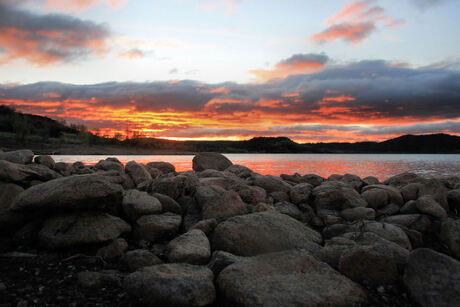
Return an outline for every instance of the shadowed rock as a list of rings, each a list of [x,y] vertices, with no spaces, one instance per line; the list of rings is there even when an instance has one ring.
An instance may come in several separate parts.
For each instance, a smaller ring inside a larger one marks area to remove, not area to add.
[[[124,213],[129,217],[131,221],[136,221],[140,216],[161,213],[162,209],[162,205],[158,199],[144,192],[136,190],[129,190],[124,193],[123,200],[122,204]]]
[[[202,215],[204,219],[210,219],[214,218],[218,221],[222,221],[234,216],[247,213],[246,205],[235,191],[227,191],[221,187],[212,185],[213,186],[203,186],[199,187],[195,195],[198,204],[202,210]]]
[[[213,274],[211,270],[203,266],[199,266],[182,263],[174,263],[172,264],[161,264],[143,268],[125,277],[123,284],[124,289],[131,295],[139,299],[142,306],[203,306],[211,304],[215,299],[216,295],[213,280]]]
[[[186,233],[185,233],[169,242],[166,249],[166,255],[170,262],[178,262],[194,264],[206,264],[211,256],[211,250],[209,242],[206,236],[203,231],[197,229],[193,229]]]
[[[226,169],[233,164],[228,158],[221,154],[212,152],[205,152],[197,154],[192,160],[193,166],[193,171],[202,171],[208,169],[213,169],[217,170],[222,171]]]
[[[153,242],[172,239],[176,236],[179,230],[182,220],[181,216],[167,212],[162,214],[156,215],[145,215],[139,218],[136,223],[136,231],[138,235],[142,238]]]
[[[365,293],[359,286],[324,263],[318,261],[307,252],[291,250],[282,252],[257,256],[238,262],[226,267],[219,275],[217,282],[218,288],[223,297],[232,304],[239,306],[353,306],[366,303],[367,299]]]
[[[25,149],[24,150],[20,150],[5,152],[1,152],[0,155],[0,160],[5,160],[13,163],[22,164],[31,164],[34,156],[34,154],[31,150]]]

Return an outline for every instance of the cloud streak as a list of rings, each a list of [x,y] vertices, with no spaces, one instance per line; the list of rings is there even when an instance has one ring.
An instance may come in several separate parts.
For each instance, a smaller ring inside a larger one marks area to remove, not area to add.
[[[340,39],[353,44],[357,44],[362,42],[378,29],[379,23],[389,27],[397,27],[405,25],[405,21],[398,19],[394,19],[387,16],[383,8],[375,5],[375,0],[364,0],[360,1],[354,0],[349,2],[346,2],[342,10],[327,19],[325,23],[328,27],[324,30],[310,36],[309,41],[321,44],[335,41]]]
[[[8,63],[12,61],[21,59],[33,64],[41,66],[65,62],[71,62],[76,61],[91,55],[103,56],[106,52],[106,41],[110,35],[107,26],[61,14],[53,14],[39,15],[11,5],[6,2],[0,4],[0,47],[4,50],[0,55],[0,63]]]

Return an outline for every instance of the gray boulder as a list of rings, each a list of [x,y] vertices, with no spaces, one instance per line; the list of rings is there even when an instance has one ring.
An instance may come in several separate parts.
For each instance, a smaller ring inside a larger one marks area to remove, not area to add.
[[[192,162],[194,171],[202,171],[208,169],[213,169],[223,171],[229,167],[233,164],[228,158],[221,154],[212,152],[204,152],[198,154],[193,158]]]
[[[367,220],[375,220],[375,210],[371,208],[361,207],[355,207],[357,208],[352,208],[346,209],[342,211],[340,213],[343,218],[348,221]]]
[[[206,264],[211,256],[211,250],[209,241],[204,232],[200,230],[196,229],[192,229],[169,242],[166,249],[166,255],[170,262],[179,262],[193,264]]]
[[[182,213],[182,209],[180,205],[173,199],[167,195],[159,193],[151,193],[151,195],[159,200],[162,206],[164,212],[165,211],[170,212],[181,215]]]
[[[159,161],[160,162],[151,162],[147,163],[147,166],[153,168],[155,168],[159,170],[164,174],[173,173],[175,172],[175,166],[172,164],[167,162],[163,162]]]
[[[202,217],[205,219],[215,219],[219,222],[234,216],[247,213],[246,205],[235,191],[227,191],[221,187],[212,185],[213,186],[203,186],[199,187],[195,195],[195,198],[202,211]]]
[[[241,165],[236,165],[234,164],[230,166],[225,170],[227,171],[234,174],[239,177],[242,178],[246,178],[250,176],[253,172],[253,171],[246,167]]]
[[[404,201],[401,192],[397,188],[390,186],[380,184],[371,185],[365,186],[362,190],[362,194],[363,198],[367,201],[369,207],[376,209],[386,206],[390,204],[394,204],[400,207],[404,205]]]
[[[0,160],[0,180],[13,183],[24,184],[34,180],[46,181],[54,179],[61,177],[61,175],[47,167],[43,165],[34,164],[30,164],[24,165],[11,162],[4,160]]]
[[[125,165],[125,169],[126,173],[130,175],[136,186],[146,181],[152,180],[152,178],[149,172],[144,165],[136,163],[135,161],[130,161]]]
[[[308,183],[301,183],[296,185],[291,189],[289,194],[291,202],[297,205],[301,203],[308,203],[310,198],[311,192],[312,194],[313,185],[312,185]]]
[[[339,181],[327,181],[313,189],[314,203],[317,211],[324,210],[342,210],[350,208],[361,207],[367,207],[367,203],[356,190],[352,188],[348,185]]]
[[[53,180],[34,186],[26,190],[17,197],[11,207],[12,210],[47,210],[70,211],[85,209],[96,209],[101,210],[114,207],[121,204],[123,195],[123,190],[121,186],[110,182],[110,178],[102,175],[78,175],[76,176],[66,177]]]
[[[131,221],[136,221],[140,217],[144,215],[158,214],[162,212],[162,205],[158,199],[144,192],[136,190],[129,190],[124,193],[123,200],[122,204],[124,213],[129,217]]]
[[[124,171],[124,165],[119,162],[117,162],[109,160],[105,159],[107,160],[101,160],[94,166],[98,169],[106,171],[113,170],[121,172]]]
[[[216,297],[215,288],[213,282],[214,275],[211,270],[203,266],[199,266],[182,263],[175,263],[171,264],[161,264],[142,268],[135,272],[130,274],[124,278],[123,287],[129,294],[139,299],[142,306],[205,306],[213,303]]]
[[[281,178],[269,175],[265,175],[253,174],[249,179],[251,180],[249,180],[252,185],[260,187],[266,190],[267,193],[278,192],[284,192],[289,193],[292,187],[291,185],[281,179]]]
[[[51,169],[54,169],[55,163],[54,159],[51,156],[47,155],[39,155],[34,158],[34,162],[38,164],[40,164],[46,166]]]
[[[425,195],[416,200],[416,206],[418,210],[422,213],[424,213],[432,216],[441,220],[445,220],[447,218],[447,214],[444,208],[435,200],[433,196],[429,195]]]
[[[271,252],[298,248],[302,248],[311,252],[317,252],[320,248],[319,244],[323,241],[321,235],[298,221],[286,215],[271,211],[267,211],[234,217],[221,223],[216,227],[211,241],[213,250],[221,250],[229,252],[236,255],[245,256],[251,256]]]
[[[50,218],[44,222],[43,227],[39,234],[40,243],[49,248],[57,248],[91,244],[107,242],[115,239],[122,234],[131,231],[131,226],[124,221],[117,217],[112,216],[105,213],[89,212],[71,214],[59,215]]]
[[[130,271],[134,271],[142,267],[150,266],[164,263],[158,257],[150,252],[146,250],[142,249],[138,249],[129,251],[123,256],[121,260]]]
[[[263,188],[255,186],[249,186],[245,186],[239,187],[236,191],[242,200],[246,203],[250,204],[257,205],[258,203],[265,202],[267,195],[266,191]]]
[[[34,154],[31,150],[23,149],[25,150],[20,150],[5,152],[1,152],[0,155],[0,160],[3,160],[19,164],[31,164],[34,156]]]
[[[455,258],[460,259],[460,219],[453,220],[449,218],[441,224],[441,229],[439,237],[440,237],[441,241],[445,243],[448,247],[450,251]]]
[[[366,303],[367,299],[365,293],[359,286],[324,263],[318,261],[306,251],[293,251],[288,251],[252,257],[226,267],[218,276],[217,283],[219,291],[230,304],[240,306],[355,306]]]
[[[145,215],[140,217],[136,222],[136,232],[140,238],[150,241],[154,242],[168,240],[174,238],[177,234],[182,221],[182,216],[167,212],[162,214],[156,215]]]
[[[323,177],[313,174],[308,174],[301,177],[300,182],[304,183],[308,183],[312,185],[314,187],[321,185],[325,180]]]
[[[218,276],[223,269],[230,265],[244,260],[248,258],[245,257],[237,256],[227,252],[223,251],[214,251],[211,258],[207,266],[212,270],[215,276]]]
[[[451,210],[458,215],[460,215],[460,189],[455,189],[457,190],[452,190],[448,192],[447,197],[448,202],[450,210]]]
[[[424,307],[427,306],[440,307],[457,306],[460,301],[460,262],[450,257],[426,248],[420,248],[415,250],[410,254],[408,263],[404,273],[403,281],[411,296],[417,303]]]

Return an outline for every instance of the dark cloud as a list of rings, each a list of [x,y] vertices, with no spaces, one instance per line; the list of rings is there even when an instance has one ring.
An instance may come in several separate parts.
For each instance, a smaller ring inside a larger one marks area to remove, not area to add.
[[[176,74],[180,71],[176,68],[174,68],[170,70],[169,73],[170,74]]]
[[[11,1],[0,2],[0,45],[4,50],[3,58],[8,60],[23,59],[35,64],[42,65],[79,60],[91,54],[101,55],[106,52],[106,40],[110,35],[107,26],[61,14],[50,14],[42,15],[34,13],[13,5]]]
[[[329,57],[325,54],[315,54],[312,53],[308,54],[296,54],[290,57],[279,62],[279,64],[289,65],[293,65],[293,66],[304,63],[317,63],[322,65],[326,64],[329,60]]]
[[[411,3],[421,10],[426,10],[435,7],[443,5],[449,1],[447,0],[410,0]]]

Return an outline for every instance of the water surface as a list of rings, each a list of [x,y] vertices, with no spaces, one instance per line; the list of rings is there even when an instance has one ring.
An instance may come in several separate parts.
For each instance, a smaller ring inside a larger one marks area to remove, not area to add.
[[[281,174],[315,174],[325,177],[335,174],[353,173],[361,177],[374,176],[382,180],[403,172],[410,171],[428,177],[441,177],[455,175],[460,176],[460,154],[224,154],[235,164],[241,164],[261,174],[269,174],[277,176]],[[123,163],[134,161],[141,163],[146,163],[154,161],[165,161],[174,164],[177,171],[191,170],[193,155],[113,155],[109,156],[103,155],[54,155],[55,162],[63,162],[72,163],[78,161],[88,164],[95,164],[100,160],[109,157],[116,157]]]

